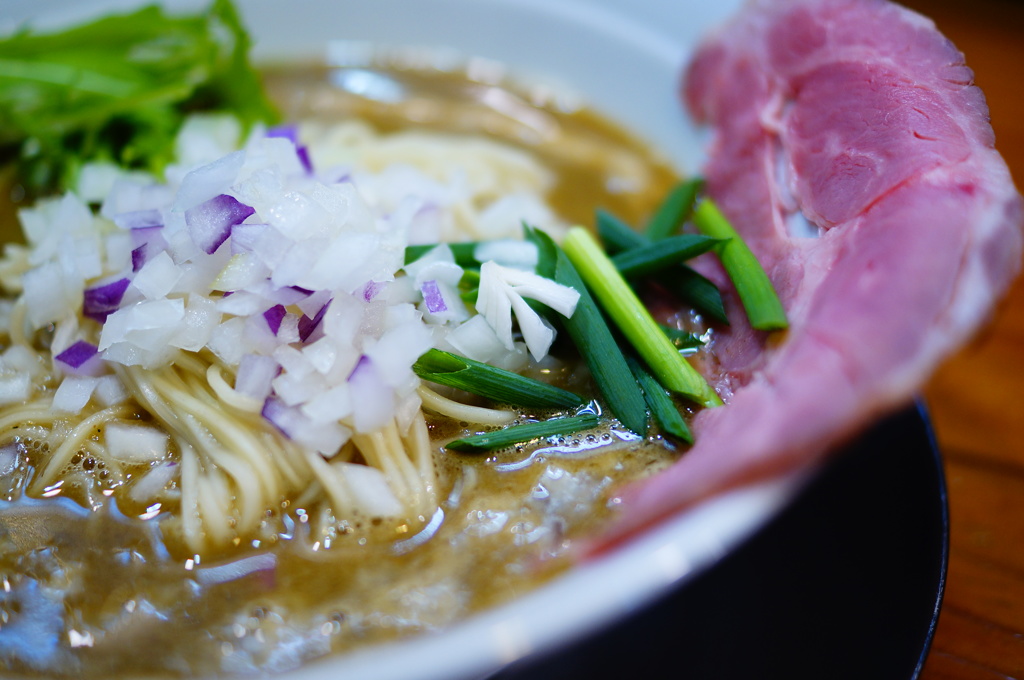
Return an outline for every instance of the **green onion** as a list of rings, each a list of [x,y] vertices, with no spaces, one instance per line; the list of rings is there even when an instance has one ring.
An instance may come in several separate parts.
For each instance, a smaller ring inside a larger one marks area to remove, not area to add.
[[[639,299],[589,232],[581,227],[573,227],[568,232],[563,243],[565,252],[585,283],[621,331],[651,368],[661,383],[671,390],[706,406],[720,405],[721,401],[699,373],[682,357],[658,326]]]
[[[651,240],[656,241],[666,238],[676,232],[692,213],[697,195],[703,187],[705,181],[701,178],[694,178],[680,183],[671,191],[655,213],[646,228],[646,236]]]
[[[451,441],[444,448],[465,453],[476,453],[489,451],[531,441],[538,439],[570,434],[596,427],[599,423],[598,415],[588,414],[574,417],[552,419],[545,421],[512,426],[492,432],[467,437]]]
[[[471,305],[475,304],[478,296],[481,275],[478,270],[472,269],[464,269],[458,285],[460,298],[465,302]]]
[[[700,312],[725,325],[729,324],[720,291],[714,283],[690,267],[683,265],[671,269],[654,276],[652,279],[681,299],[685,300]]]
[[[580,396],[549,384],[463,357],[432,348],[419,358],[413,366],[414,372],[422,379],[439,384],[460,389],[498,402],[522,406],[544,408],[571,408],[583,405],[586,401]]]
[[[622,251],[642,246],[647,244],[651,241],[636,231],[628,224],[616,216],[603,209],[597,209],[596,214],[596,225],[598,234],[607,252],[612,255]]]
[[[784,329],[788,327],[785,311],[766,273],[752,252],[711,199],[704,199],[694,212],[694,223],[701,232],[709,236],[728,240],[722,244],[718,252],[722,264],[734,285],[753,328],[768,331]]]
[[[452,252],[456,264],[464,268],[479,268],[481,263],[475,258],[475,250],[480,243],[476,242],[447,243]],[[423,245],[413,245],[405,247],[404,263],[409,264],[415,261],[437,246],[437,244],[427,244]]]
[[[647,404],[655,421],[664,433],[681,441],[692,444],[693,440],[692,434],[671,396],[665,389],[636,359],[629,358],[629,365],[642,389]]]
[[[572,287],[581,294],[574,314],[568,319],[559,317],[558,321],[570,336],[589,368],[598,391],[608,409],[626,428],[640,435],[647,434],[647,413],[643,395],[627,365],[626,360],[603,315],[586,288],[579,274],[566,255],[545,232],[527,228],[527,238],[537,245],[539,256],[538,274],[554,279],[558,283]]]
[[[670,266],[704,253],[720,244],[720,240],[702,235],[686,234],[667,238],[623,251],[613,256],[612,261],[622,276],[629,278],[649,275]]]
[[[671,292],[714,320],[729,325],[720,293],[715,284],[686,265],[680,264],[655,276],[654,280]],[[649,241],[646,237],[636,232],[624,222],[610,213],[599,209],[597,213],[597,229],[604,245],[609,253],[615,253],[647,245]]]

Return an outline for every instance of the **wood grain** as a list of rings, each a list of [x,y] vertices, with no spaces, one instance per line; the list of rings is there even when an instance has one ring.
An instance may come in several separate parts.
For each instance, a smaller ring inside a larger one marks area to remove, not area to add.
[[[989,680],[1024,677],[1024,279],[1017,279],[991,323],[973,343],[945,364],[924,391],[944,458],[949,490],[951,529],[951,552],[946,594],[931,652],[921,675],[921,680]],[[1024,3],[1007,0],[910,0],[906,5],[934,19],[940,30],[962,50],[988,100],[998,148],[1006,160],[1019,187],[1024,179]]]

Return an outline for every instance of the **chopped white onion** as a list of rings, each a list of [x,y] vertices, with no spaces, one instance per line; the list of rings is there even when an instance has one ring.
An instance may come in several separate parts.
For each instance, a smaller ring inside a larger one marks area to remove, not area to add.
[[[121,462],[132,464],[140,464],[167,458],[169,438],[167,434],[156,428],[141,425],[113,422],[107,424],[104,429],[104,439],[106,448],[110,455]]]
[[[240,151],[237,120],[191,117],[178,138],[179,161],[166,169],[167,184],[95,165],[82,176],[92,199],[107,191],[98,217],[74,194],[40,203],[23,214],[30,268],[21,278],[29,332],[54,324],[53,364],[28,361],[11,348],[0,363],[0,401],[16,402],[32,396],[32,377],[54,368],[62,381],[54,394],[54,406],[69,413],[87,407],[90,399],[107,406],[127,399],[126,391],[107,367],[112,363],[156,368],[166,365],[182,352],[212,352],[235,379],[234,391],[262,407],[264,416],[293,441],[330,455],[356,431],[370,432],[392,421],[405,427],[420,407],[412,365],[428,348],[444,343],[465,355],[512,367],[527,361],[522,344],[513,336],[512,313],[532,354],[539,359],[548,350],[554,331],[525,304],[524,297],[537,299],[568,315],[574,303],[557,284],[516,269],[495,269],[481,282],[480,315],[472,318],[458,288],[463,273],[447,245],[437,246],[411,265],[404,265],[406,245],[457,236],[476,239],[519,232],[522,217],[547,219],[540,197],[548,180],[520,154],[479,142],[459,149],[456,159],[437,155],[436,146],[424,138],[403,138],[407,158],[387,160],[388,151],[372,163],[380,171],[351,170],[317,151],[315,171],[304,165],[293,136],[254,133]],[[110,426],[107,443],[135,462],[165,455],[167,442]],[[478,247],[477,256],[516,268],[532,269],[537,259],[536,248],[519,240]],[[418,167],[421,163],[440,163],[437,173]],[[392,507],[397,501],[377,498],[376,507]],[[87,360],[101,367],[85,377]],[[122,441],[134,441],[137,453],[128,452]],[[83,342],[58,361],[57,354]]]
[[[384,475],[377,469],[367,466],[342,462],[333,464],[338,466],[338,472],[345,478],[358,506],[366,513],[372,517],[391,517],[400,516],[403,511],[403,506],[391,489]]]
[[[71,413],[80,413],[89,401],[98,383],[98,378],[73,376],[67,376],[62,382],[54,394],[51,408],[58,412]]]
[[[31,394],[32,386],[31,379],[28,373],[14,373],[16,374],[0,375],[0,404],[8,404],[20,402],[27,400]]]

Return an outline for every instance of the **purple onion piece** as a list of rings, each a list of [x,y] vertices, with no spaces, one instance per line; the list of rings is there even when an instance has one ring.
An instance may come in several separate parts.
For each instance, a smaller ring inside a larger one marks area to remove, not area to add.
[[[448,307],[442,294],[437,284],[436,280],[427,280],[421,285],[421,289],[428,312],[433,314],[447,311]]]
[[[364,371],[369,370],[372,365],[372,361],[369,356],[362,354],[359,359],[346,379],[346,381],[351,381],[358,374]]]
[[[86,289],[83,294],[83,314],[87,317],[102,323],[106,321],[107,316],[118,309],[130,282],[126,277],[95,288]]]
[[[252,354],[245,354],[241,359],[235,381],[235,389],[240,393],[265,402],[272,390],[272,382],[283,370],[272,357]]]
[[[385,288],[386,284],[381,282],[370,281],[364,286],[363,293],[364,302],[370,302]]]
[[[233,227],[241,223],[256,211],[253,208],[241,203],[229,195],[222,194],[185,211],[185,222],[193,242],[207,254],[212,254],[227,240]]]
[[[168,242],[163,238],[163,226],[145,226],[131,229],[131,237],[136,247],[132,252],[132,260],[133,272],[136,272],[155,255],[168,248]]]
[[[131,251],[132,269],[133,273],[137,272],[142,268],[149,258],[147,245],[144,244]]]
[[[151,209],[132,211],[119,214],[113,217],[113,221],[119,228],[133,230],[153,228],[160,228],[163,224],[162,216],[159,210]]]
[[[280,329],[282,321],[287,313],[286,309],[282,304],[277,304],[264,312],[263,315],[273,333],[277,335]]]
[[[71,345],[55,357],[55,359],[73,369],[77,369],[81,367],[88,361],[98,355],[98,347],[84,340],[79,340]]]
[[[146,227],[133,228],[130,232],[133,242],[136,246],[149,245],[162,250],[167,248],[168,244],[163,235],[163,226],[148,226]]]
[[[298,145],[296,148],[296,152],[300,162],[308,175],[313,175],[313,168],[308,149],[305,145]]]
[[[298,324],[298,329],[300,341],[305,342],[319,326],[329,306],[331,301],[326,302],[312,318],[304,315],[300,318]]]
[[[286,138],[294,144],[298,145],[298,131],[297,126],[293,124],[270,127],[266,132],[265,136],[268,138]]]
[[[288,439],[294,439],[296,432],[305,424],[305,419],[300,411],[288,406],[276,396],[270,396],[266,400],[260,414]]]

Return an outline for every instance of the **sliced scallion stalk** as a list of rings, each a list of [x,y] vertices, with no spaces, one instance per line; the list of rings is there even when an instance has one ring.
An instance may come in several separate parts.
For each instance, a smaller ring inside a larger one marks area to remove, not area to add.
[[[422,379],[439,384],[460,389],[498,402],[522,406],[544,408],[574,408],[586,403],[582,397],[566,390],[473,360],[432,348],[419,358],[413,366],[414,372]]]
[[[657,275],[652,278],[666,289],[693,306],[696,310],[725,325],[729,324],[720,291],[714,283],[693,269],[685,265],[679,265]]]
[[[568,232],[563,242],[564,251],[587,286],[627,339],[644,359],[661,383],[671,390],[706,406],[715,406],[723,403],[703,378],[679,353],[661,330],[634,292],[590,233],[582,227],[573,227]]]
[[[542,231],[527,229],[526,236],[537,245],[539,256],[538,274],[552,278],[558,283],[574,288],[581,294],[575,312],[570,318],[557,318],[569,335],[587,364],[603,402],[611,413],[628,429],[643,436],[647,429],[647,414],[643,395],[627,365],[626,360],[603,315],[584,284],[579,274],[566,255],[548,235]]]
[[[512,426],[495,431],[454,440],[448,443],[444,448],[465,453],[474,453],[485,452],[539,439],[571,434],[596,427],[599,423],[599,416],[591,414],[578,416],[552,419],[538,422]]]
[[[597,209],[596,214],[596,226],[599,237],[607,252],[611,255],[627,250],[645,245],[651,242],[645,236],[637,232],[628,224],[613,214],[603,209]]]
[[[736,289],[752,327],[756,329],[768,331],[786,329],[788,325],[785,311],[768,276],[752,252],[711,199],[704,199],[696,209],[693,220],[698,230],[709,236],[729,240],[722,243],[718,251],[720,260]]]
[[[729,323],[724,308],[720,292],[715,284],[683,263],[657,274],[654,278],[662,286],[717,322],[725,324]],[[608,253],[620,253],[627,250],[644,246],[651,242],[646,237],[635,231],[624,222],[607,211],[597,210],[597,224],[598,232]]]
[[[705,181],[701,178],[693,178],[680,183],[669,193],[647,225],[645,232],[649,239],[656,241],[666,238],[677,232],[681,225],[689,218],[692,213],[697,195],[703,187]]]
[[[663,432],[671,437],[690,444],[693,444],[693,436],[678,408],[665,388],[635,359],[631,357],[627,361],[643,391],[645,399],[653,418]]]
[[[721,243],[719,239],[693,234],[684,234],[663,239],[623,251],[613,256],[611,260],[622,275],[628,278],[646,276],[680,262],[704,253]]]

